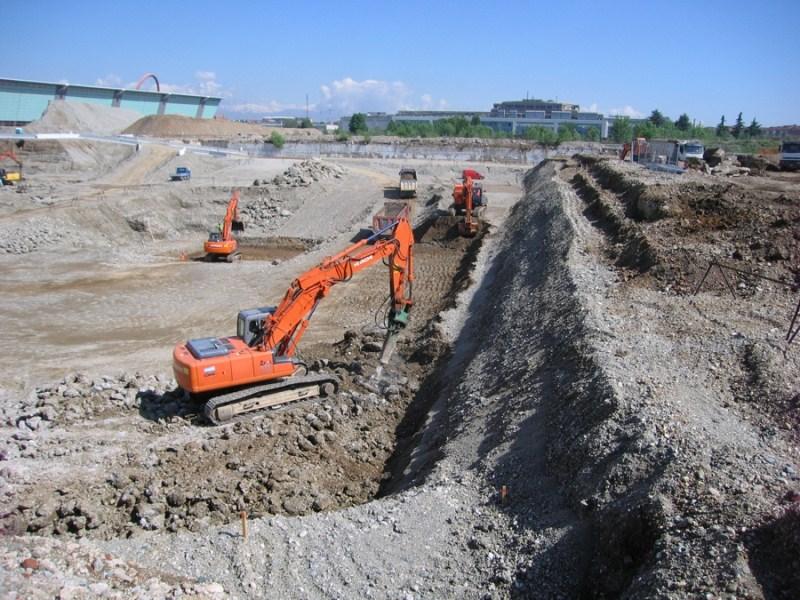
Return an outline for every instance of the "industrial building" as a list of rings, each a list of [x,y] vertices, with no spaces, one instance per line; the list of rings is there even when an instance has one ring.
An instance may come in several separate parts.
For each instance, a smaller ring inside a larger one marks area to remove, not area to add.
[[[582,134],[586,134],[590,128],[597,128],[601,138],[607,138],[613,117],[606,117],[599,113],[581,112],[578,104],[531,99],[529,100],[496,102],[490,112],[472,111],[400,111],[392,116],[382,113],[367,113],[367,125],[369,129],[385,130],[390,122],[416,122],[433,123],[438,120],[459,117],[470,119],[477,116],[482,124],[496,131],[516,135],[521,134],[530,127],[540,127],[557,132],[560,125],[570,125]],[[350,116],[340,119],[340,127],[346,129],[349,123]]]
[[[97,104],[134,110],[144,115],[179,115],[198,118],[213,118],[221,101],[219,97],[202,96],[151,91],[58,83],[54,83],[0,78],[0,125],[23,125],[40,118],[51,100],[64,100],[68,102],[77,102]]]

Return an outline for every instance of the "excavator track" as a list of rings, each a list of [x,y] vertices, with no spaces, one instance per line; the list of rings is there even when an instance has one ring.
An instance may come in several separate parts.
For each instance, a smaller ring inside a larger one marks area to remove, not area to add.
[[[287,378],[283,381],[250,387],[214,397],[207,402],[204,407],[204,413],[207,419],[214,425],[228,424],[241,419],[243,415],[287,403],[317,396],[327,396],[335,393],[338,388],[338,380],[330,375],[318,374]]]

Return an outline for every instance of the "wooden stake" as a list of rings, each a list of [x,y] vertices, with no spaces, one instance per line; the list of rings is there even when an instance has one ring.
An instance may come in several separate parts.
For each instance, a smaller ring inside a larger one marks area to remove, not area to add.
[[[240,514],[241,519],[242,535],[243,539],[247,540],[248,536],[248,532],[247,511],[241,511]]]
[[[508,488],[506,485],[502,485],[500,489],[500,500],[501,504],[506,504],[508,500]]]

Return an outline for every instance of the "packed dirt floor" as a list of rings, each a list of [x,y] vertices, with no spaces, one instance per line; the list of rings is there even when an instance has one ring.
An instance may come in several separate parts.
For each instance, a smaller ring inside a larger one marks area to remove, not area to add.
[[[23,147],[27,182],[0,190],[1,351],[13,364],[0,383],[0,526],[0,589],[4,597],[325,598],[796,598],[800,592],[799,343],[785,338],[797,301],[800,181],[782,174],[739,177],[658,173],[595,155],[548,161],[531,170],[509,165],[419,161],[253,159],[191,156],[149,143],[140,149],[80,141],[39,141]],[[294,277],[362,237],[385,200],[396,198],[397,171],[410,162],[421,181],[414,207],[415,277],[413,314],[388,367],[378,369],[388,274],[380,264],[335,287],[318,309],[299,348],[311,370],[335,374],[342,383],[335,396],[298,402],[216,428],[203,421],[202,407],[177,388],[170,371],[172,347],[187,338],[233,334],[238,310],[278,303]],[[461,238],[447,213],[452,185],[467,166],[484,173],[489,205],[478,237]],[[221,219],[233,188],[241,190],[243,260],[231,264],[200,261],[203,240]],[[168,182],[177,165],[192,167],[191,182]],[[242,534],[241,512],[249,517],[247,537]]]

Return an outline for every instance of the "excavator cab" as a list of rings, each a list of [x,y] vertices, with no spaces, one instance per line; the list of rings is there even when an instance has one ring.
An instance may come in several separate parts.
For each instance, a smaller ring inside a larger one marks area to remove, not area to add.
[[[264,331],[264,319],[275,312],[276,306],[270,306],[243,310],[239,312],[237,322],[237,336],[243,340],[248,347],[253,347],[259,343]]]
[[[221,242],[222,240],[222,235],[220,232],[216,231],[211,231],[213,232],[209,232],[209,236],[208,241],[213,242]]]

